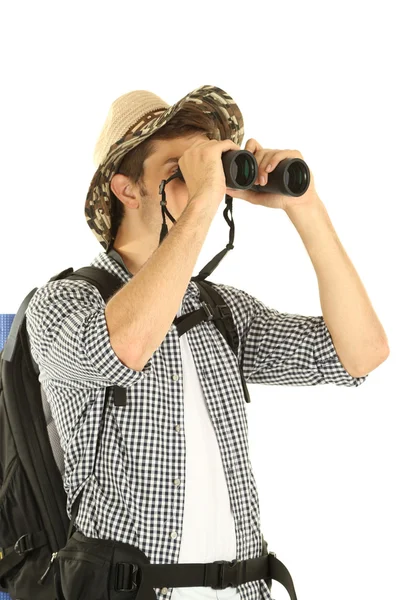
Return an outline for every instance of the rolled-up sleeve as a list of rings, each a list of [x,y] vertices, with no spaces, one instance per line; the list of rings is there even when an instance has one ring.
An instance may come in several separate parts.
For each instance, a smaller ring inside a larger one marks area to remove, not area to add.
[[[331,383],[340,386],[360,386],[368,376],[354,377],[349,374],[340,362],[329,331],[322,316],[307,316],[280,312],[273,308],[267,307],[264,303],[249,294],[251,311],[243,332],[241,362],[244,377],[247,383],[308,386]]]
[[[53,379],[60,382],[71,383],[76,387],[86,388],[118,386],[130,387],[153,371],[153,356],[149,359],[142,371],[135,371],[123,364],[115,353],[111,345],[105,314],[105,303],[96,287],[84,281],[57,280],[46,284],[37,290],[31,299],[26,310],[26,324],[32,355],[40,370],[39,380],[43,383],[46,379]]]

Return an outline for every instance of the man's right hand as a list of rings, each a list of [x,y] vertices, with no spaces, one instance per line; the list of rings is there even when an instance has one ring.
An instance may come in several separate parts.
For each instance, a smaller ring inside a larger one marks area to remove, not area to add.
[[[193,201],[199,196],[207,196],[208,202],[213,203],[217,208],[227,192],[226,180],[222,160],[222,153],[231,150],[241,150],[239,146],[229,139],[220,141],[216,140],[203,141],[195,143],[185,151],[178,162],[179,167],[185,180],[188,189],[189,197],[189,203]]]

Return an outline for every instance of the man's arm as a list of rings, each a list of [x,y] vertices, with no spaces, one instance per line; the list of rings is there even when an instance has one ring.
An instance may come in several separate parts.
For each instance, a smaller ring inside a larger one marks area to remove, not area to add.
[[[289,207],[285,210],[301,237],[312,262],[317,276],[323,317],[341,362],[347,371],[355,377],[362,377],[385,361],[390,352],[386,334],[374,310],[359,276],[344,249],[334,228],[323,202],[319,199],[311,205],[300,205]]]

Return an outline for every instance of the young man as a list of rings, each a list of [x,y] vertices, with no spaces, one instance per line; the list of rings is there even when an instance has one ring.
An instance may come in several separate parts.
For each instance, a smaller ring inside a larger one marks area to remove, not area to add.
[[[41,370],[43,387],[50,403],[65,455],[64,485],[68,496],[67,514],[83,489],[76,522],[77,531],[88,537],[117,540],[142,550],[151,564],[204,563],[237,559],[233,583],[216,591],[207,575],[197,585],[173,586],[167,576],[155,589],[157,599],[171,598],[255,600],[271,598],[265,575],[249,581],[241,562],[261,556],[263,548],[257,488],[248,454],[247,421],[241,374],[247,383],[286,385],[332,384],[358,387],[388,354],[385,334],[369,302],[364,289],[339,242],[312,182],[307,193],[290,204],[291,198],[227,189],[221,158],[223,151],[240,148],[244,132],[242,115],[234,100],[218,87],[201,86],[171,106],[151,92],[141,90],[125,94],[113,103],[97,144],[95,155],[98,167],[90,186],[84,210],[89,226],[104,250],[90,263],[120,277],[122,287],[105,305],[96,288],[87,282],[62,280],[46,284],[34,294],[26,314],[33,355]],[[314,317],[282,313],[240,289],[218,283],[218,291],[230,307],[239,337],[237,357],[211,321],[203,321],[180,336],[174,318],[201,309],[200,290],[190,277],[212,221],[226,192],[249,201],[285,210],[304,241],[319,278],[323,315]],[[293,152],[263,149],[253,138],[245,145],[257,158],[260,183],[269,161],[274,169],[281,159]],[[160,183],[176,171],[178,164],[185,179],[171,179],[165,187],[169,210],[176,222],[161,241]],[[108,393],[114,384],[126,388],[127,406],[116,407]],[[96,462],[94,453],[105,401],[108,403]],[[341,296],[347,294],[344,313]]]

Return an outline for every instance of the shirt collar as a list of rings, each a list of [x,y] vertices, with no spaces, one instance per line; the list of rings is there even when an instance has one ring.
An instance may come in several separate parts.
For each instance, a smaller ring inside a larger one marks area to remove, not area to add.
[[[122,267],[125,272],[130,278],[133,276],[125,264],[121,255],[113,248],[108,251],[107,255],[113,259]]]

